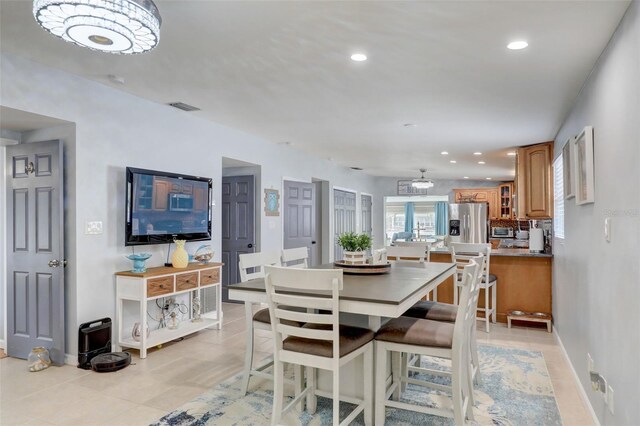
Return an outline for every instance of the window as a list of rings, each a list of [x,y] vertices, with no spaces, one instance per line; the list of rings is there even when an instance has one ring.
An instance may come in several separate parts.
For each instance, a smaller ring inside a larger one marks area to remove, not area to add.
[[[554,234],[556,238],[563,239],[565,238],[564,233],[564,195],[563,172],[563,157],[561,153],[553,163],[554,179]]]
[[[420,236],[431,236],[435,235],[435,202],[414,202],[414,226],[420,228]],[[405,207],[404,203],[394,203],[385,204],[385,236],[389,242],[395,232],[405,232]],[[418,234],[416,229],[413,234]]]

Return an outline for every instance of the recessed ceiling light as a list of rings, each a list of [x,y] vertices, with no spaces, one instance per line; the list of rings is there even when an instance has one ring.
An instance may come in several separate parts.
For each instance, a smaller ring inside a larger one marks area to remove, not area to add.
[[[482,152],[474,152],[473,155],[480,156],[478,155],[482,155]]]
[[[486,163],[483,161],[479,161],[478,164],[484,165]]]
[[[450,154],[446,151],[443,151],[442,150],[441,155],[447,155]]]
[[[354,61],[361,62],[361,61],[365,61],[367,60],[367,56],[365,54],[361,53],[354,53],[356,54],[352,54],[350,58]]]
[[[507,48],[511,50],[520,50],[525,48],[528,47],[528,43],[526,41],[520,40],[519,41],[515,41],[511,42],[507,45]]]
[[[510,156],[515,156],[516,154],[516,152],[508,152],[507,155]]]
[[[467,176],[462,177],[465,179],[469,179],[469,177]]]
[[[450,163],[455,164],[456,162],[456,160],[450,160]]]
[[[491,177],[487,177],[486,180],[492,180],[492,178]]]

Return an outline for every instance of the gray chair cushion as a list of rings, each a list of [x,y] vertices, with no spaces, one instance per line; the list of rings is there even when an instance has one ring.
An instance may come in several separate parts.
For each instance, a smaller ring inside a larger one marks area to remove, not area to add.
[[[329,341],[289,336],[283,342],[283,349],[296,352],[325,357],[333,357],[333,343]],[[340,358],[354,351],[372,341],[374,337],[374,332],[363,328],[340,325],[339,328],[340,337],[339,342],[339,350]],[[303,328],[331,330],[332,325],[318,324],[305,324]]]
[[[489,274],[489,283],[496,281],[497,279],[496,275],[492,274]],[[484,275],[481,282],[486,283],[486,278]]]
[[[436,321],[455,322],[457,314],[457,306],[455,305],[448,304],[430,301],[420,301],[407,310],[403,315],[404,316],[422,319],[427,319]]]
[[[433,347],[452,348],[454,325],[455,324],[424,319],[414,318],[402,316],[391,320],[387,323],[376,333],[375,340],[406,344],[420,346]]]
[[[268,308],[264,308],[256,312],[253,317],[253,320],[262,323],[267,324],[271,324],[270,314]],[[305,323],[294,321],[282,320],[282,324],[287,325],[299,327]]]

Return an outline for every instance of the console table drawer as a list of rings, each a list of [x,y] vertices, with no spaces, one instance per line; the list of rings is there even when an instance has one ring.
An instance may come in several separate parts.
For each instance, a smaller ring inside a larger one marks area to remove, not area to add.
[[[192,273],[176,275],[176,291],[182,291],[197,288],[198,284],[198,275],[197,271]]]
[[[220,271],[218,267],[214,269],[206,270],[200,272],[200,285],[203,286],[220,283]]]
[[[152,297],[159,296],[165,294],[171,293],[175,290],[173,289],[174,277],[172,276],[166,276],[147,280],[147,297]]]

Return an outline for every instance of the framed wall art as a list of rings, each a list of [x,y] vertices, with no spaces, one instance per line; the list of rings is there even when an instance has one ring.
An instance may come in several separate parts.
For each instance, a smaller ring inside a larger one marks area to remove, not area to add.
[[[562,150],[563,162],[563,182],[565,199],[575,198],[575,167],[573,159],[573,154],[575,137],[570,137],[565,143]]]
[[[275,189],[264,189],[264,201],[265,205],[264,210],[266,216],[280,216],[279,207],[280,209],[279,200],[280,196],[279,195],[279,191]]]
[[[573,154],[575,166],[575,192],[576,204],[580,205],[594,202],[594,146],[593,127],[587,126],[575,139],[573,143],[574,147]]]
[[[413,180],[399,180],[397,183],[397,195],[427,195],[427,188],[416,188],[412,186]]]

